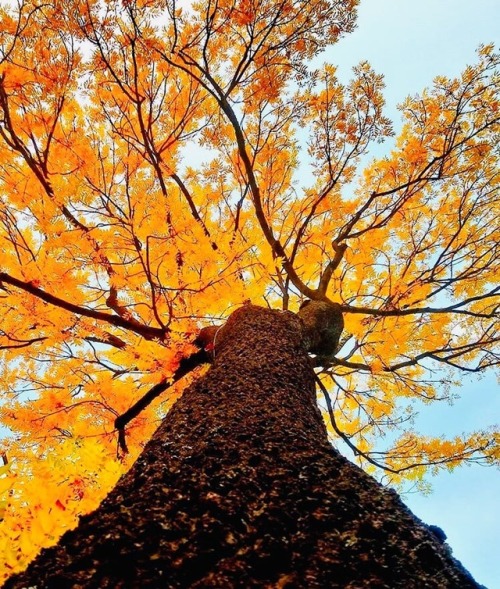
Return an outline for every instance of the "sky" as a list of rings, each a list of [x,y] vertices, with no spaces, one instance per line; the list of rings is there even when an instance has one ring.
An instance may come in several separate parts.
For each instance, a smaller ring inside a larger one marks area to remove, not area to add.
[[[397,106],[406,96],[416,94],[432,84],[433,78],[438,75],[454,76],[476,61],[475,51],[479,45],[493,42],[500,49],[500,0],[375,0],[361,0],[357,30],[327,51],[323,60],[338,66],[338,74],[347,81],[351,67],[367,59],[377,72],[385,75],[387,114],[394,121],[396,131],[401,120]],[[437,525],[445,531],[454,556],[468,569],[477,581],[490,589],[500,589],[500,470],[471,465],[430,478],[434,490],[431,495],[405,494],[402,499],[424,523]],[[500,390],[494,375],[479,379],[465,376],[460,391],[461,399],[453,405],[433,405],[423,408],[415,428],[427,435],[452,435],[475,430],[500,422]]]

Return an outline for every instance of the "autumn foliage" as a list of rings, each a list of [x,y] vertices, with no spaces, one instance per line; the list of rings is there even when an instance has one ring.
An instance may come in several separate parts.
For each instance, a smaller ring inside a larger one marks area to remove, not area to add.
[[[312,59],[354,27],[356,0],[252,0],[207,0],[191,4],[150,0],[60,0],[47,4],[24,0],[15,6],[2,2],[0,27],[0,421],[2,428],[0,479],[0,569],[7,575],[20,568],[99,502],[131,463],[191,376],[169,389],[127,427],[128,456],[118,453],[114,421],[159,380],[171,378],[201,327],[220,322],[243,301],[297,310],[304,297],[340,303],[346,321],[340,348],[320,374],[333,409],[327,419],[334,444],[340,437],[354,449],[360,464],[397,485],[407,476],[420,481],[427,470],[473,462],[493,463],[499,458],[495,433],[487,429],[449,440],[426,438],[411,428],[411,409],[416,403],[448,400],[463,371],[482,372],[498,365],[499,229],[500,57],[491,45],[479,48],[476,62],[456,78],[438,77],[431,88],[401,104],[404,127],[384,156],[369,160],[370,147],[392,136],[391,122],[384,116],[383,79],[365,62],[356,67],[348,84],[339,79],[333,66]],[[389,449],[379,439],[387,430],[399,433]]]

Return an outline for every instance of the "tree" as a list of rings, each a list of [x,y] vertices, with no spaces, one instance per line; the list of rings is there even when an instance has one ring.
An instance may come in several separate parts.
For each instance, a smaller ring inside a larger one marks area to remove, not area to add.
[[[1,539],[7,573],[21,568],[83,513],[95,508],[129,466],[192,375],[171,388],[126,425],[127,456],[116,455],[115,421],[153,386],[170,381],[187,357],[214,350],[195,341],[202,325],[218,325],[245,300],[296,311],[304,299],[331,304],[343,313],[344,331],[337,350],[315,349],[330,438],[349,444],[359,465],[396,486],[406,477],[421,482],[427,470],[473,462],[494,463],[499,456],[494,432],[487,430],[452,440],[427,439],[412,430],[405,400],[444,401],[461,371],[482,372],[498,365],[498,208],[499,58],[490,45],[479,49],[477,62],[456,79],[438,78],[433,88],[404,102],[405,125],[391,152],[360,169],[372,144],[392,136],[391,124],[383,115],[383,79],[364,62],[354,69],[352,82],[342,86],[332,65],[313,70],[311,60],[354,26],[356,1],[261,1],[245,5],[227,0],[212,0],[182,9],[174,3],[70,1],[42,5],[29,1],[1,11],[0,146],[0,234],[3,250],[0,267],[2,422],[13,434],[4,441],[4,465],[0,479],[4,516]],[[390,448],[378,449],[382,433],[395,430],[401,433]]]
[[[77,529],[65,535],[57,547],[44,552],[25,573],[8,581],[5,587],[161,587],[454,587],[463,589],[478,586],[429,532],[418,526],[394,493],[382,492],[374,481],[331,448],[315,396],[315,377],[303,340],[310,339],[295,315],[247,305],[233,313],[219,334],[214,367],[183,394],[152,438],[136,463],[94,513],[82,519]]]

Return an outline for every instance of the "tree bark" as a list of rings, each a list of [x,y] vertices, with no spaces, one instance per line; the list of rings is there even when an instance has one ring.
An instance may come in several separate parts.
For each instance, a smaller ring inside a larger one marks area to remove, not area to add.
[[[216,336],[214,364],[207,373],[188,388],[163,421],[137,461],[96,511],[82,518],[77,529],[66,533],[55,547],[44,550],[25,572],[7,580],[4,589],[151,588],[252,588],[417,588],[463,589],[480,587],[450,554],[450,549],[407,509],[396,494],[384,488],[331,447],[316,400],[314,371],[304,343],[310,339],[299,316],[248,305],[235,312]]]

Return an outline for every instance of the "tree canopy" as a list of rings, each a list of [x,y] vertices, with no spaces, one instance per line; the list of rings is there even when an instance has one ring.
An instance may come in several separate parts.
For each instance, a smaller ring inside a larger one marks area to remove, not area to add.
[[[408,477],[420,482],[427,471],[473,462],[491,464],[498,460],[498,436],[489,428],[452,439],[427,438],[412,429],[412,404],[447,401],[464,372],[480,373],[498,366],[499,231],[500,57],[489,44],[479,48],[476,61],[457,78],[437,77],[432,87],[402,103],[403,127],[384,156],[370,159],[372,145],[393,137],[391,122],[384,116],[383,77],[364,62],[354,68],[350,83],[341,83],[332,64],[318,65],[317,56],[355,26],[357,0],[210,0],[181,4],[173,0],[62,0],[46,4],[22,0],[15,6],[4,2],[0,9],[0,423],[8,431],[1,443],[0,498],[0,559],[7,574],[18,569],[100,501],[130,464],[192,375],[184,378],[148,407],[127,427],[128,456],[118,453],[114,421],[159,381],[172,379],[182,359],[195,351],[194,339],[203,326],[219,323],[244,301],[296,311],[304,298],[337,303],[345,316],[341,344],[319,369],[332,443],[345,440],[361,466],[396,485]],[[389,448],[380,439],[390,431],[392,442]]]

